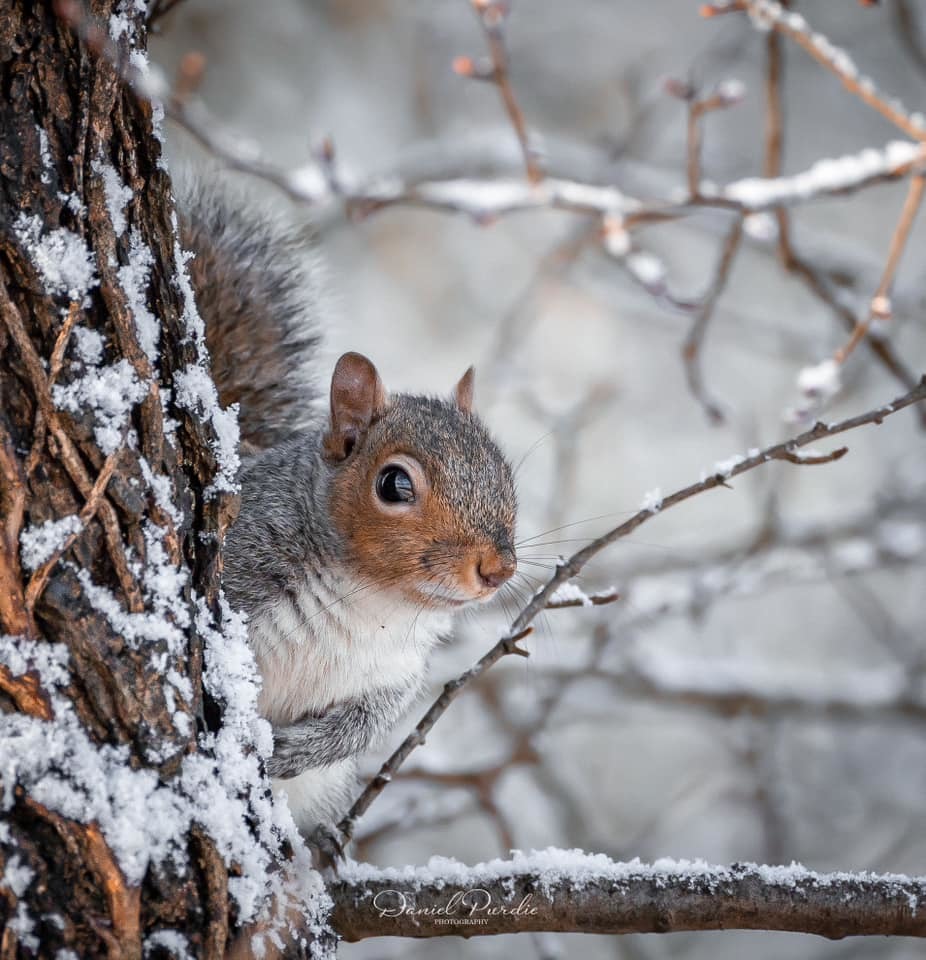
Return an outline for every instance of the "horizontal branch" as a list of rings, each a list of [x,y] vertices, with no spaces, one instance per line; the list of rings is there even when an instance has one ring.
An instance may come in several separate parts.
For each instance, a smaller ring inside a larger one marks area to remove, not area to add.
[[[452,860],[433,857],[427,867],[381,870],[365,864],[349,863],[328,889],[335,903],[331,924],[349,942],[380,936],[424,937],[490,935],[521,932],[571,932],[614,934],[735,929],[787,931],[814,934],[833,939],[863,935],[926,936],[926,879],[866,873],[816,873],[796,864],[786,867],[735,864],[729,867],[708,865],[702,861],[615,862],[602,855],[551,849],[469,867]]]

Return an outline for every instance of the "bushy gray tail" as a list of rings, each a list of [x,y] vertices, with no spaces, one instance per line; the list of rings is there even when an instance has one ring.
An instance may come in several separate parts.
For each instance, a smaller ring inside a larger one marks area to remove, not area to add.
[[[175,185],[182,247],[195,253],[188,267],[199,311],[205,323],[207,344],[212,358],[212,371],[223,407],[238,402],[242,439],[259,448],[270,447],[311,420],[319,398],[318,371],[324,302],[323,268],[314,241],[274,212],[263,212],[240,196],[232,184],[182,172]]]

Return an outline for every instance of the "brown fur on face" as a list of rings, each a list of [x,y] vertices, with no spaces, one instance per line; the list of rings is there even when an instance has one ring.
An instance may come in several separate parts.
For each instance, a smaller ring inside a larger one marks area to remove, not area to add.
[[[493,596],[496,587],[514,572],[515,493],[509,466],[477,416],[451,402],[434,398],[400,395],[390,399],[376,413],[345,459],[334,464],[330,504],[331,519],[347,545],[347,559],[357,579],[401,594],[409,602],[445,608]],[[380,470],[393,463],[406,469],[415,482],[415,503],[398,505],[382,504],[375,489]]]

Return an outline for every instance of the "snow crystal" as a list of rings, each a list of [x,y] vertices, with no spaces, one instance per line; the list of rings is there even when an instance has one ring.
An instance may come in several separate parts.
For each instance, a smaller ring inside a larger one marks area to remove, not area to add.
[[[35,570],[59,550],[71,535],[81,530],[82,524],[78,515],[72,514],[57,520],[48,521],[39,525],[25,528],[20,535],[21,561],[26,570]]]
[[[488,181],[462,178],[453,180],[435,181],[420,185],[417,192],[425,202],[445,206],[468,213],[478,218],[485,217],[514,209],[555,206],[589,208],[600,211],[627,211],[639,206],[615,187],[578,183],[549,177],[536,185],[519,178],[500,178]],[[396,183],[396,190],[402,189],[402,184]]]
[[[157,930],[145,938],[144,949],[145,955],[157,948],[161,948],[167,951],[178,960],[192,960],[193,955],[189,948],[189,943],[185,935],[178,930]]]
[[[196,308],[195,299],[186,264],[192,254],[185,253],[180,247],[177,221],[175,213],[172,218],[175,239],[174,252],[177,265],[176,281],[184,302],[182,320],[197,346],[197,361],[175,375],[174,399],[180,406],[212,423],[216,438],[213,448],[219,471],[206,492],[207,496],[221,491],[234,492],[238,490],[237,477],[240,461],[238,452],[239,430],[236,405],[226,410],[221,409],[216,389],[209,371],[209,359],[206,345],[204,324]]]
[[[592,602],[585,592],[574,583],[568,582],[559,586],[550,598],[550,603],[573,603],[578,602],[583,606],[593,606]]]
[[[51,295],[67,295],[70,300],[83,302],[88,291],[98,284],[93,257],[83,238],[64,228],[55,229],[42,236],[42,221],[40,217],[21,213],[14,223],[13,227],[19,241],[26,250],[43,279],[46,292]]]
[[[311,202],[317,202],[329,194],[328,183],[319,165],[311,163],[289,171],[287,175],[287,188],[297,194],[301,199]]]
[[[715,463],[711,472],[711,476],[719,476],[725,479],[729,478],[732,474],[736,467],[745,462],[746,458],[740,454],[736,454],[726,459]]]
[[[863,185],[868,181],[894,172],[923,156],[922,145],[905,141],[893,141],[882,150],[869,148],[855,154],[817,161],[811,168],[796,175],[777,178],[745,178],[729,184],[723,189],[723,195],[753,211],[800,201],[819,194],[836,192]]]
[[[131,40],[134,27],[134,21],[139,15],[144,16],[147,12],[147,0],[121,0],[116,7],[115,11],[110,18],[110,36],[113,42],[118,43],[122,36],[128,36]]]
[[[104,191],[108,213],[116,235],[121,236],[125,231],[127,226],[124,208],[131,201],[133,194],[131,189],[124,185],[119,175],[112,165],[101,161],[94,161],[92,168],[103,180]]]
[[[143,527],[146,550],[146,563],[141,573],[143,596],[147,610],[130,614],[109,589],[94,582],[88,570],[78,570],[77,575],[90,605],[105,616],[113,630],[136,650],[144,645],[154,646],[163,643],[171,655],[182,656],[186,649],[186,630],[192,619],[183,597],[188,577],[185,571],[171,563],[163,543],[166,531],[147,520]]]
[[[716,93],[726,105],[730,105],[734,104],[742,100],[746,92],[746,88],[744,84],[737,79],[727,79],[720,82],[716,89]]]
[[[761,212],[747,215],[743,221],[743,229],[746,235],[759,242],[768,242],[776,239],[778,232],[777,220],[770,213]]]
[[[94,435],[97,443],[103,453],[108,455],[116,451],[124,442],[124,434],[132,407],[147,395],[148,387],[139,381],[132,366],[128,360],[123,359],[112,365],[96,368],[66,385],[56,385],[53,389],[53,398],[56,406],[77,415],[89,409],[94,415]]]
[[[158,344],[160,336],[160,324],[148,307],[147,298],[147,290],[150,280],[150,270],[154,261],[151,251],[139,232],[133,228],[130,235],[129,262],[118,269],[119,282],[126,295],[128,305],[132,312],[140,346],[147,357],[154,365],[158,359]]]
[[[214,449],[219,471],[209,491],[237,491],[237,474],[240,463],[238,451],[239,431],[236,406],[228,410],[222,410],[219,406],[218,396],[213,380],[205,367],[199,364],[193,364],[175,374],[174,385],[176,402],[192,412],[211,420],[216,433],[216,442]]]
[[[80,360],[86,364],[96,366],[103,360],[104,338],[100,333],[94,330],[79,326],[75,326],[71,334],[71,341]]]
[[[161,474],[155,475],[145,457],[139,457],[139,464],[142,474],[152,493],[159,508],[178,526],[182,524],[183,518],[182,512],[176,506],[173,499],[171,482],[169,477]]]
[[[625,259],[625,264],[636,280],[645,286],[651,288],[660,286],[665,280],[665,267],[659,259],[650,253],[639,251],[630,254]]]
[[[645,493],[640,506],[640,511],[647,511],[653,514],[657,513],[662,508],[663,499],[661,489],[657,487]]]
[[[487,180],[463,179],[431,182],[421,185],[419,192],[426,202],[457,208],[475,215],[494,213],[513,208],[533,205],[533,186],[522,179],[507,179]]]
[[[603,242],[606,252],[618,259],[625,257],[631,250],[630,236],[624,225],[623,218],[616,216],[606,216],[603,222]]]
[[[567,181],[552,180],[550,184],[553,194],[554,200],[570,206],[588,207],[600,210],[632,211],[642,206],[638,201],[627,196],[615,187],[584,184]]]
[[[801,369],[797,378],[797,384],[800,391],[806,396],[815,398],[823,401],[835,396],[841,388],[840,371],[840,366],[834,359],[828,359],[816,365]]]
[[[40,944],[38,938],[33,935],[34,923],[24,902],[19,902],[14,917],[7,922],[7,928],[19,940],[20,945],[31,951],[36,951]]]
[[[40,153],[43,169],[40,179],[43,184],[49,184],[51,180],[50,170],[53,169],[53,160],[50,151],[48,139],[45,130],[38,126],[36,126],[39,141]]]
[[[14,855],[7,860],[2,882],[17,898],[21,897],[26,891],[34,876],[34,872],[27,865],[23,864],[18,856]]]

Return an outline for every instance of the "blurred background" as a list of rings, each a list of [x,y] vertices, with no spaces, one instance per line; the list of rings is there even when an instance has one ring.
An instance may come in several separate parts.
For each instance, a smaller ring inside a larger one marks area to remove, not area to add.
[[[905,412],[847,437],[848,457],[823,466],[771,465],[656,517],[594,561],[580,582],[586,591],[617,587],[618,603],[548,613],[528,642],[532,657],[501,663],[461,697],[362,822],[353,856],[386,866],[425,862],[434,853],[473,862],[539,846],[579,847],[621,859],[664,857],[805,864],[811,868],[926,873],[926,435],[915,413]],[[681,349],[699,312],[643,286],[602,249],[594,216],[541,209],[482,222],[467,215],[397,206],[353,219],[335,202],[291,213],[317,226],[329,268],[333,320],[328,349],[369,353],[390,387],[443,393],[475,362],[477,406],[518,468],[522,573],[504,601],[465,619],[431,667],[434,690],[486,651],[556,560],[636,511],[648,490],[670,494],[734,454],[798,432],[787,412],[801,402],[796,375],[845,343],[847,318],[865,317],[908,186],[903,181],[802,204],[791,212],[791,240],[809,273],[786,269],[779,260],[774,217],[752,217],[701,346],[702,402],[690,391]],[[495,86],[454,74],[453,58],[487,52],[479,22],[467,0],[273,0],[184,0],[161,21],[151,58],[170,74],[191,49],[207,56],[201,96],[220,123],[284,168],[302,167],[327,136],[348,183],[383,177],[523,175],[522,158]],[[506,30],[512,85],[548,172],[608,185],[645,200],[684,196],[686,105],[664,91],[670,76],[708,93],[723,79],[745,84],[741,103],[703,118],[703,177],[718,184],[763,173],[768,38],[740,14],[703,20],[690,0],[633,3],[515,0]],[[726,933],[612,937],[554,936],[371,942],[342,948],[344,958],[394,957],[825,958],[921,956],[915,941],[864,940],[837,944],[798,935]],[[926,107],[926,8],[914,0],[872,6],[807,0],[795,6],[815,27],[848,51],[879,86],[914,109]],[[783,42],[784,172],[901,137],[795,45]],[[635,231],[634,242],[661,260],[673,298],[699,303],[711,286],[731,222],[729,213],[706,211]],[[924,223],[911,236],[895,284],[889,344],[915,374],[926,369]],[[865,411],[905,391],[863,343],[843,370],[844,389],[821,415],[829,421]],[[286,205],[265,183],[241,180],[261,203]],[[174,160],[195,153],[187,137],[167,130]],[[396,736],[407,734],[425,707],[424,701]]]

